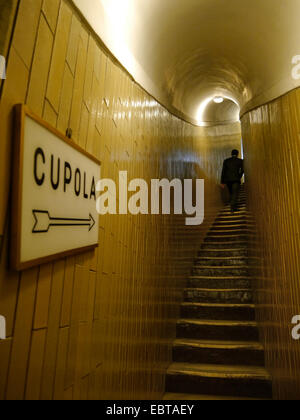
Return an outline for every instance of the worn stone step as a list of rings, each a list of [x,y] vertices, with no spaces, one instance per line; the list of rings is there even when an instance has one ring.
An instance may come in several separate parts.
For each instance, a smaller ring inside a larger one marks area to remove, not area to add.
[[[210,276],[215,277],[220,276],[224,277],[225,276],[248,276],[249,274],[249,267],[247,266],[207,266],[195,265],[193,269],[193,275],[206,276]]]
[[[229,214],[231,215],[224,216],[220,216],[215,220],[214,224],[219,225],[217,224],[228,225],[233,225],[231,224],[239,225],[243,224],[247,225],[249,224],[249,220],[245,217],[238,217],[233,214]]]
[[[222,257],[217,257],[213,256],[215,257],[205,257],[197,258],[195,261],[196,266],[214,266],[218,267],[231,266],[246,266],[247,262],[248,262],[248,258],[244,256],[231,256],[227,257],[221,256]]]
[[[271,378],[267,371],[261,367],[221,365],[178,363],[173,363],[167,371],[166,391],[170,393],[186,393],[215,395],[257,398],[272,398],[272,393]]]
[[[249,226],[249,224],[245,222],[244,224],[240,223],[232,224],[232,222],[225,222],[221,223],[217,223],[213,225],[212,226],[211,230],[215,230],[232,231],[236,232],[236,231],[240,232],[247,231],[247,230],[252,232],[254,228],[253,226]]]
[[[209,233],[205,238],[205,242],[215,242],[226,243],[243,242],[247,242],[250,235],[246,234],[224,235],[222,235],[220,234],[216,235]]]
[[[236,205],[237,205],[238,208],[241,208],[246,209],[247,205],[247,202],[245,197],[240,197],[237,201]],[[231,206],[231,203],[228,203],[223,207],[224,209],[229,208],[230,210]]]
[[[247,225],[246,224],[243,226],[236,224],[238,225],[232,225],[229,223],[221,225],[219,222],[218,224],[212,225],[209,231],[208,232],[210,235],[212,232],[216,232],[221,234],[222,232],[227,235],[231,233],[233,235],[241,234],[245,234],[249,231],[251,231],[250,227]],[[231,229],[228,229],[229,226],[231,226]]]
[[[219,240],[221,241],[205,241],[202,245],[201,250],[207,250],[214,249],[212,250],[218,249],[222,250],[233,249],[243,249],[247,250],[247,242],[246,240],[229,242],[230,241],[224,241],[226,242]]]
[[[234,212],[235,213],[239,214],[246,213],[248,212],[245,204],[238,204]],[[224,208],[221,213],[221,214],[228,213],[232,214],[231,207],[231,205],[229,205],[225,207]]]
[[[223,396],[211,395],[195,394],[173,393],[166,393],[163,398],[163,401],[214,401],[212,400],[221,401],[264,401],[269,399],[257,398],[235,397],[231,396]]]
[[[258,341],[259,337],[258,328],[256,323],[251,321],[237,321],[215,320],[206,320],[184,319],[180,319],[177,324],[177,338],[184,338],[212,340],[227,340],[234,341],[232,340],[245,341]]]
[[[211,289],[187,288],[184,292],[184,297],[186,302],[207,303],[230,303],[232,304],[253,303],[253,294],[252,290],[248,289]]]
[[[219,221],[219,219],[223,219],[227,222],[231,220],[237,222],[237,221],[242,222],[249,222],[254,220],[250,218],[252,217],[246,212],[240,213],[236,213],[238,212],[232,213],[231,211],[227,211],[224,213],[225,212],[220,212],[217,216],[214,222],[215,223]]]
[[[265,363],[264,352],[262,345],[256,342],[222,341],[217,341],[182,339],[178,339],[174,342],[173,349],[173,361],[176,362],[197,363],[241,365],[258,366],[264,366]]]
[[[248,256],[248,252],[246,248],[242,248],[238,249],[239,248],[235,249],[212,249],[202,250],[198,252],[198,257],[200,258],[204,257],[213,258],[213,257],[220,258],[225,257],[223,258],[238,257],[246,257]]]
[[[222,227],[231,226],[239,226],[244,224],[245,227],[249,225],[249,221],[244,218],[235,218],[235,216],[229,217],[229,216],[225,218],[217,218],[214,225],[212,225],[212,227],[217,226],[224,226]],[[252,227],[251,224],[250,227]]]
[[[240,222],[238,223],[245,222],[251,221],[251,220],[249,216],[245,214],[242,215],[234,213],[235,214],[229,213],[225,215],[221,213],[220,213],[215,220],[215,223],[221,222]]]
[[[247,236],[253,233],[254,232],[249,229],[230,230],[222,229],[221,229],[211,228],[207,235],[210,236]]]
[[[252,284],[251,283],[251,279],[248,277],[222,277],[200,276],[191,276],[188,281],[188,287],[198,289],[210,289],[208,290],[217,289],[240,289],[244,290],[251,289]]]
[[[193,319],[212,320],[210,319],[221,320],[240,320],[255,321],[255,306],[252,304],[226,304],[189,302],[184,302],[181,306],[181,318]]]
[[[227,226],[225,225],[234,226],[242,226],[240,227],[248,226],[252,227],[255,226],[252,220],[251,222],[247,217],[244,217],[236,218],[232,213],[230,218],[226,217],[221,221],[217,220],[221,217],[219,216],[217,217],[213,223],[212,226],[218,225]]]
[[[249,212],[247,210],[245,205],[238,207],[238,208],[235,212],[236,215],[242,215],[249,214]],[[218,214],[231,214],[231,205],[228,205],[223,208],[223,210]]]
[[[239,218],[245,221],[247,217],[248,212],[244,211],[237,211],[233,212],[229,209],[227,210],[225,210],[220,213],[219,213],[218,217],[221,218],[225,218],[228,220],[232,219],[230,218],[235,218],[235,219]]]

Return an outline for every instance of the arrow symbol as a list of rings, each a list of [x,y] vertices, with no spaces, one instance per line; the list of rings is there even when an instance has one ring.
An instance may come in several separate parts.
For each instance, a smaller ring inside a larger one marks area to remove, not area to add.
[[[35,222],[32,233],[47,233],[51,227],[58,227],[85,226],[89,227],[89,231],[92,230],[96,223],[92,215],[90,214],[88,219],[66,218],[61,218],[51,217],[48,211],[33,210],[33,214]]]

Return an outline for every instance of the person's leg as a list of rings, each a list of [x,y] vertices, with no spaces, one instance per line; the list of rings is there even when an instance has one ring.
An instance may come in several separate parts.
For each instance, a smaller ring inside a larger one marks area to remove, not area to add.
[[[230,202],[231,202],[233,190],[232,192],[232,185],[234,184],[230,183],[227,183],[228,191],[229,189],[230,198]]]
[[[240,188],[240,184],[238,183],[234,183],[232,186],[231,206],[232,211],[234,211],[237,209],[238,195],[239,197]]]
[[[230,196],[229,203],[231,206],[232,198],[232,192],[233,194],[232,185],[234,184],[230,183],[225,184],[227,185]]]

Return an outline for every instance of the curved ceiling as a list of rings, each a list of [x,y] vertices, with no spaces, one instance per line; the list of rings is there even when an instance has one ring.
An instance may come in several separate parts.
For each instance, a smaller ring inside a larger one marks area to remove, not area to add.
[[[106,0],[73,0],[76,5],[108,48],[141,86],[171,111],[193,123],[211,123],[235,119],[238,104],[242,113],[275,98],[300,85],[300,0]],[[218,108],[208,100],[220,95],[227,98]]]
[[[215,103],[213,99],[204,101],[203,105],[200,109],[198,113],[198,121],[202,123],[202,125],[210,125],[227,124],[234,123],[239,121],[240,108],[238,104],[228,99],[224,99],[222,103]]]

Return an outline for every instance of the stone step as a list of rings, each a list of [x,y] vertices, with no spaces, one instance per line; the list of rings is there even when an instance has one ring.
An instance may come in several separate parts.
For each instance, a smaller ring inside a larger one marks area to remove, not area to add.
[[[218,218],[222,218],[225,217],[226,219],[230,218],[242,220],[244,221],[249,220],[251,219],[251,215],[246,211],[244,210],[240,212],[236,212],[232,213],[230,208],[223,210],[220,212],[218,214],[215,221],[215,223]]]
[[[253,226],[249,225],[249,221],[244,218],[240,219],[236,219],[233,215],[232,218],[227,217],[225,218],[216,219],[215,224],[211,226],[213,227],[216,225],[217,226],[239,226],[244,224],[244,226],[248,226],[252,228],[253,228]]]
[[[224,221],[219,221],[212,225],[209,231],[210,232],[213,230],[224,230],[224,232],[226,232],[230,229],[225,229],[229,226],[232,226],[233,234],[237,234],[239,232],[243,233],[243,231],[253,231],[253,229],[246,221],[244,225],[245,226],[241,226],[242,221],[240,219],[235,225],[231,223],[235,222],[232,220],[226,220],[228,221],[222,220]],[[219,228],[219,229],[216,228],[220,227]],[[237,229],[238,227],[239,229],[239,230]]]
[[[245,304],[253,303],[253,294],[252,290],[246,289],[212,289],[190,288],[186,288],[184,294],[185,302],[204,303],[212,303]]]
[[[219,320],[236,320],[255,321],[255,306],[252,304],[230,304],[204,303],[188,302],[184,302],[181,306],[181,317],[186,319]]]
[[[221,229],[211,228],[207,235],[210,236],[247,236],[253,233],[254,232],[249,229],[230,230],[222,229]]]
[[[227,226],[225,225],[238,226],[242,226],[240,227],[248,226],[252,227],[255,226],[254,223],[247,218],[245,217],[237,218],[233,215],[232,214],[230,218],[227,217],[223,219],[225,220],[219,221],[217,220],[221,217],[219,216],[217,217],[213,223],[212,226],[218,225]]]
[[[245,204],[241,204],[243,205],[238,205],[237,210],[236,209],[235,214],[241,214],[239,215],[248,214],[250,213],[248,212]],[[231,213],[231,206],[230,204],[223,207],[219,214],[230,213]]]
[[[247,222],[251,220],[249,216],[245,215],[231,214],[231,213],[226,215],[220,214],[219,214],[215,220],[215,224],[216,223],[222,222],[220,223],[227,222],[239,222],[237,223]]]
[[[223,242],[224,241],[205,241],[202,246],[200,250],[207,250],[214,249],[212,250],[218,249],[222,250],[235,249],[242,249],[247,250],[247,242],[248,241],[245,240],[241,241],[235,241],[231,242],[227,241]]]
[[[237,205],[237,206],[235,210],[235,213],[238,213],[247,212],[247,207],[245,203],[240,203],[238,204]],[[224,207],[221,213],[228,212],[232,213],[231,212],[231,205],[228,205]]]
[[[237,242],[247,242],[249,238],[249,234],[245,234],[225,235],[227,234],[223,235],[219,234],[217,235],[210,233],[205,237],[205,243],[210,242],[230,243]]]
[[[264,366],[265,362],[264,355],[264,349],[258,342],[220,341],[194,340],[182,339],[178,339],[174,342],[173,349],[173,361],[177,362],[196,363],[221,364],[259,366]]]
[[[215,400],[220,401],[264,401],[269,399],[253,398],[239,397],[227,396],[207,395],[195,394],[173,393],[166,393],[163,398],[163,401],[211,401]]]
[[[202,340],[227,340],[234,341],[232,340],[245,341],[259,341],[259,336],[257,324],[251,321],[237,321],[215,320],[206,320],[182,319],[177,322],[177,338],[188,338]]]
[[[247,266],[207,266],[195,265],[193,269],[193,275],[204,276],[210,276],[215,277],[219,276],[223,277],[236,276],[248,276],[249,274],[249,267]]]
[[[238,257],[247,257],[248,253],[247,249],[243,248],[237,249],[239,248],[235,249],[212,249],[202,250],[198,252],[198,257],[201,258],[211,258],[215,257],[218,258],[225,257],[223,258]]]
[[[198,266],[214,266],[218,267],[235,266],[246,266],[248,259],[247,257],[243,256],[232,256],[226,257],[222,256],[220,257],[205,257],[197,258],[195,261],[195,265]]]
[[[242,289],[244,290],[251,289],[252,284],[251,283],[251,279],[247,277],[222,277],[200,276],[191,276],[188,281],[188,287],[196,289],[210,289],[208,290],[217,289]]]
[[[187,393],[213,395],[258,398],[272,398],[272,393],[271,378],[267,371],[261,367],[256,367],[242,366],[199,364],[175,363],[170,366],[167,373],[166,388],[167,393]]]
[[[244,224],[239,223],[233,224],[231,223],[233,222],[224,222],[222,223],[217,223],[213,225],[212,226],[211,231],[214,230],[232,231],[236,232],[236,231],[240,232],[247,231],[251,231],[251,233],[254,229],[254,227],[248,225],[250,224],[245,222]]]
[[[246,208],[247,204],[247,201],[245,196],[239,196],[238,200],[236,202],[238,206]],[[223,208],[231,207],[231,203],[229,201]]]

